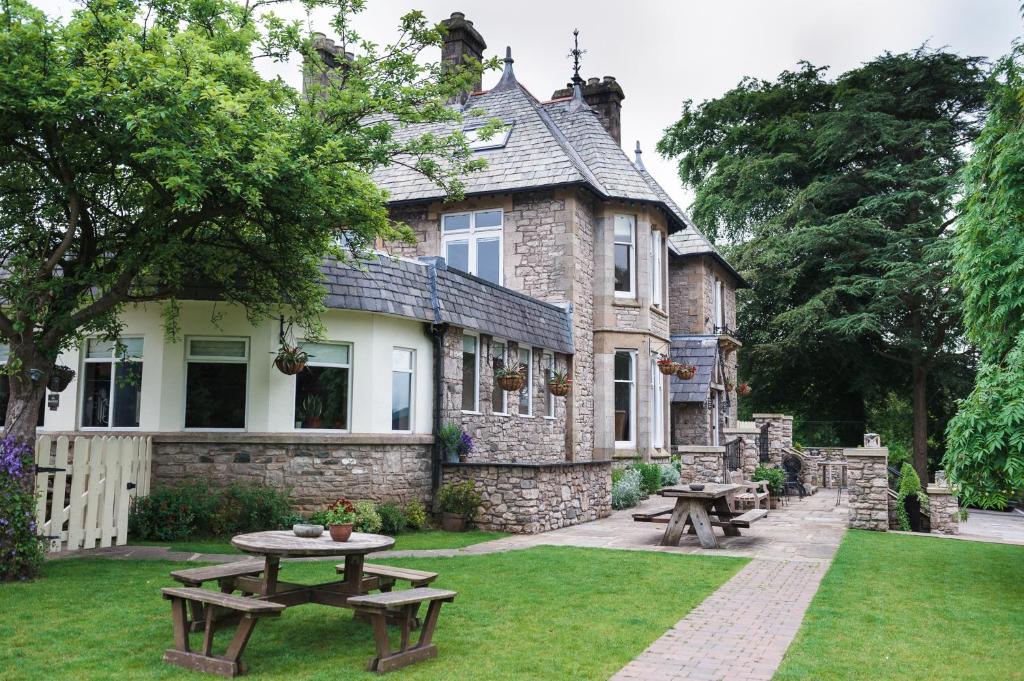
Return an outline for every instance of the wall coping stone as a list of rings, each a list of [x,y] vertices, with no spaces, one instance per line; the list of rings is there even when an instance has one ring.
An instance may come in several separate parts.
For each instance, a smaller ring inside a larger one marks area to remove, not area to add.
[[[445,467],[481,468],[492,467],[529,468],[535,469],[548,468],[566,468],[578,466],[611,466],[612,460],[591,460],[589,461],[575,461],[553,462],[541,463],[543,462],[515,462],[485,461],[459,462],[443,462]]]
[[[677,453],[725,453],[725,446],[683,445],[674,447]]]
[[[760,429],[752,426],[748,427],[723,428],[723,433],[728,434],[755,434],[755,435],[760,433]]]
[[[951,487],[939,485],[929,484],[926,488],[926,493],[930,495],[954,495],[955,491]]]
[[[152,437],[155,443],[263,444],[328,445],[404,445],[417,444],[428,445],[434,443],[434,436],[427,434],[357,433],[309,433],[293,432],[289,433],[236,431],[180,431],[176,432],[158,431],[116,430],[90,431],[46,431],[40,430],[38,434],[51,436],[88,437],[114,436],[133,437]]]
[[[857,447],[855,448],[843,448],[843,454],[847,457],[888,457],[888,447],[871,448]]]
[[[762,414],[758,413],[752,415],[752,418],[757,419],[774,419],[793,420],[793,416],[789,415],[781,414]]]

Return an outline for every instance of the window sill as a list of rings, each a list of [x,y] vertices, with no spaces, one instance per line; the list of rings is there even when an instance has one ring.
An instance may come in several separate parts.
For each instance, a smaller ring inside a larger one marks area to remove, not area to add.
[[[493,416],[500,416],[507,417],[510,415],[509,412],[491,412],[492,417]]]
[[[642,304],[633,296],[621,296],[616,295],[612,302],[613,306],[621,307],[638,308],[642,307]]]
[[[467,409],[462,409],[462,413],[467,415],[468,416],[480,416],[484,413],[483,412],[475,411],[471,411]]]
[[[666,311],[659,307],[652,305],[650,307],[650,311],[663,318],[668,320],[669,315]]]
[[[531,419],[536,417],[532,414],[518,414],[519,418],[529,418]]]
[[[553,416],[545,416],[541,418],[545,419],[543,420],[553,421],[557,420],[557,417]]]

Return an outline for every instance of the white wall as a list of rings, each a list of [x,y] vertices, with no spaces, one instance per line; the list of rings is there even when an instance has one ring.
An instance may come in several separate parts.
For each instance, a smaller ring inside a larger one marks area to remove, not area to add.
[[[279,323],[275,320],[251,325],[240,308],[206,302],[186,302],[181,305],[177,343],[165,339],[159,304],[137,305],[123,312],[124,336],[141,336],[144,340],[140,431],[173,432],[184,429],[185,361],[185,339],[190,336],[248,337],[247,432],[294,432],[295,377],[282,375],[272,364],[278,345]],[[391,386],[392,348],[399,347],[415,350],[415,384],[413,410],[413,432],[428,434],[432,431],[432,346],[421,322],[361,312],[327,310],[322,319],[326,340],[351,343],[351,433],[391,433]],[[78,376],[61,395],[57,411],[46,409],[44,431],[75,431],[80,423],[83,367],[79,348],[63,354],[57,362],[74,368]]]

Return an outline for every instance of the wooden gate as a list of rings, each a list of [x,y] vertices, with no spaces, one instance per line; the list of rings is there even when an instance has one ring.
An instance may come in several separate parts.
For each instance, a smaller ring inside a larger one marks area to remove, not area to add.
[[[50,552],[82,548],[87,549],[125,544],[127,540],[129,507],[133,498],[148,495],[150,478],[152,443],[150,437],[76,437],[72,442],[66,435],[55,438],[45,435],[38,438],[36,444],[36,487],[37,497],[36,520],[38,532],[48,538]]]

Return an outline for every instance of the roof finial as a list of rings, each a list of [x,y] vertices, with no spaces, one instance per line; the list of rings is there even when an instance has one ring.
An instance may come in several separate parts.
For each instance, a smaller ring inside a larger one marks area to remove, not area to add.
[[[638,169],[642,170],[646,170],[646,169],[642,160],[642,152],[640,142],[641,141],[637,140],[635,150],[635,164]]]
[[[579,31],[578,28],[573,31],[574,39],[574,47],[570,52],[568,56],[573,59],[573,66],[574,74],[572,80],[574,84],[579,85],[583,83],[583,80],[580,75],[580,63],[582,55],[587,51],[579,49],[578,39]]]
[[[569,103],[568,108],[569,112],[575,112],[582,108],[586,105],[582,95],[582,91],[579,83],[573,83],[573,90],[572,97]]]
[[[510,46],[506,46],[506,55],[504,59],[504,68],[503,73],[499,81],[492,91],[499,91],[513,87],[517,84],[512,65],[514,62],[512,55]]]

